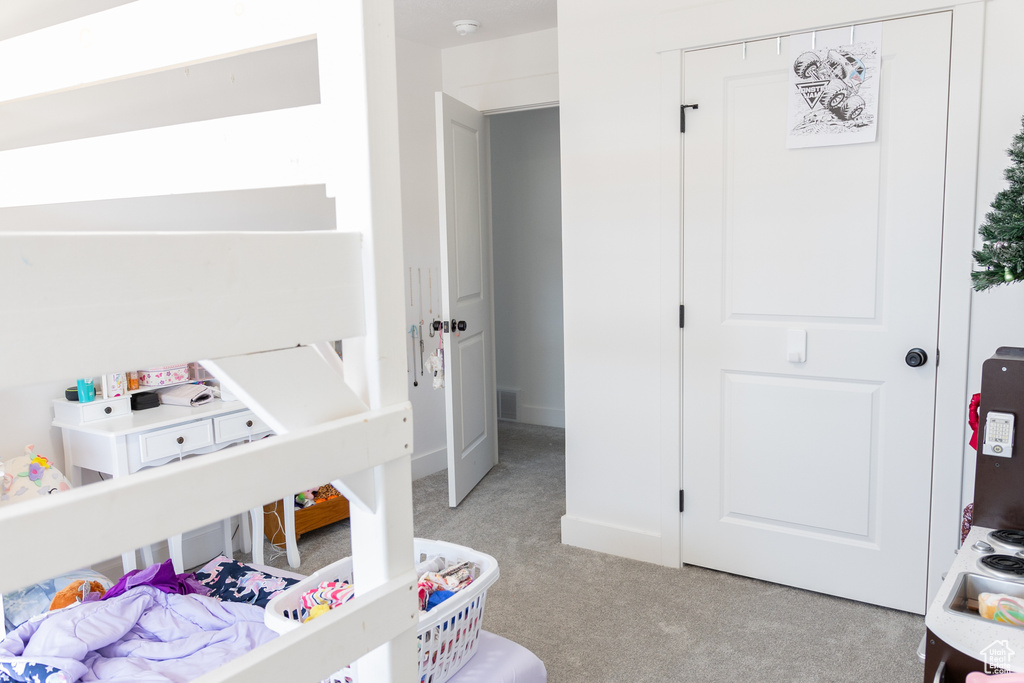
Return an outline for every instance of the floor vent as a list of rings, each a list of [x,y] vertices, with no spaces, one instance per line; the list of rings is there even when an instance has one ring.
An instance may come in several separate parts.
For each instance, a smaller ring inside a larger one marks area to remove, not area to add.
[[[518,421],[518,407],[519,391],[499,388],[497,394],[497,416],[499,420]]]

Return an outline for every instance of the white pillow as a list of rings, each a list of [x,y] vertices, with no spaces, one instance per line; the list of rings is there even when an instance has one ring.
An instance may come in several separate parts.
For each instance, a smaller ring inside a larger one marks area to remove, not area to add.
[[[47,613],[56,593],[77,580],[98,581],[107,591],[116,583],[104,575],[89,569],[82,569],[61,575],[4,595],[3,602],[6,626],[8,633],[35,616]]]

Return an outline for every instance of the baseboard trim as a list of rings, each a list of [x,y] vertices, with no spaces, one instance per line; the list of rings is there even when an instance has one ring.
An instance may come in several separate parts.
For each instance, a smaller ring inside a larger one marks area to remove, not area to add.
[[[561,519],[562,543],[604,553],[660,565],[662,560],[661,536],[658,534],[636,530],[572,516],[564,515]]]
[[[519,416],[519,422],[528,424],[564,428],[565,426],[565,413],[564,409],[550,408],[522,405],[520,409]]]
[[[447,448],[443,447],[433,451],[419,455],[413,455],[411,464],[413,480],[417,480],[430,475],[447,469]]]

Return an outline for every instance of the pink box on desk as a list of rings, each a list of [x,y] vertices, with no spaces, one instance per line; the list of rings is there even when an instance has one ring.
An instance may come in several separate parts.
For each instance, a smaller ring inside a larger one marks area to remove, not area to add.
[[[137,371],[138,373],[140,386],[161,386],[189,381],[189,373],[187,364],[180,365],[166,366]]]

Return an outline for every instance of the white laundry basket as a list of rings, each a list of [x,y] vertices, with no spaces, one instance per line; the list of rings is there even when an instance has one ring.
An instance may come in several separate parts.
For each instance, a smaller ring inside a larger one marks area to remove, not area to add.
[[[497,561],[491,556],[463,546],[442,541],[414,538],[415,561],[420,562],[429,557],[439,554],[448,566],[468,561],[474,566],[472,583],[428,612],[421,612],[418,631],[419,647],[419,682],[424,683],[443,683],[456,673],[475,653],[478,646],[487,589],[497,580],[499,573]],[[331,581],[345,581],[352,583],[352,559],[348,557],[332,563],[274,597],[267,605],[265,613],[265,624],[278,633],[285,633],[302,625],[299,620],[301,596],[321,583]],[[353,671],[347,669],[334,675],[341,680],[348,679],[358,683],[358,679]]]

